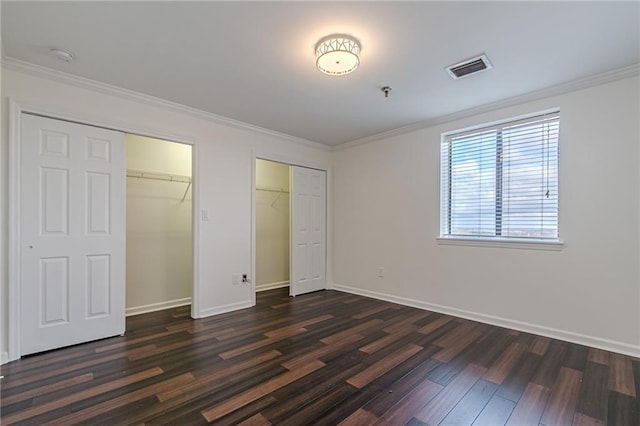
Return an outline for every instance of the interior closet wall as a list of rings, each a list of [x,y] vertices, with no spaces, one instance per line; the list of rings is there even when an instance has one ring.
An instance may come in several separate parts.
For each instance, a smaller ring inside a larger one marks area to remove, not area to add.
[[[127,181],[126,306],[128,315],[190,303],[192,287],[192,188],[183,177],[192,177],[192,146],[133,135],[127,135]],[[180,182],[159,179],[170,179],[164,174],[179,177]],[[148,177],[134,177],[140,173]]]
[[[256,291],[260,291],[287,286],[289,281],[289,166],[285,164],[257,159],[256,164]]]

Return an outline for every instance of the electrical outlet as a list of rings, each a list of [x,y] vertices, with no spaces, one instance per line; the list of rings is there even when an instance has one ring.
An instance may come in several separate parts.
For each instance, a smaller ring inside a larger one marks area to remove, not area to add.
[[[240,285],[242,281],[242,274],[238,273],[234,273],[233,275],[232,273],[232,284],[235,285]]]
[[[384,276],[384,268],[382,267],[378,267],[377,271],[377,275],[379,278],[383,278]]]
[[[243,275],[242,273],[242,282],[245,283],[249,283],[250,281],[248,279],[248,274],[244,273]]]

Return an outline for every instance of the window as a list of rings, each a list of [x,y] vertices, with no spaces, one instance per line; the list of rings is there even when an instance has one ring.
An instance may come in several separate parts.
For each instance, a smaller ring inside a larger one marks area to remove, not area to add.
[[[481,239],[554,242],[559,240],[558,219],[558,155],[559,113],[555,112],[469,131],[463,131],[444,135],[441,148],[441,238],[477,238]]]

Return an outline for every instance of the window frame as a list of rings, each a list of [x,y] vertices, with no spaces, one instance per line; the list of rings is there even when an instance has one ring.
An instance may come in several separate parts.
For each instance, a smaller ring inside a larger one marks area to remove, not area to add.
[[[449,207],[444,207],[444,203],[450,203],[451,197],[451,181],[447,183],[447,192],[445,195],[442,179],[446,177],[443,171],[443,161],[442,154],[443,146],[451,136],[459,137],[493,127],[500,127],[511,126],[526,122],[537,117],[553,114],[560,115],[560,108],[555,108],[496,121],[486,123],[442,133],[439,148],[439,190],[440,194],[439,213],[439,232],[436,238],[437,243],[441,245],[457,245],[477,247],[490,247],[557,251],[565,248],[565,243],[560,237],[556,238],[522,238],[495,236],[450,235],[442,231],[451,229],[451,213]],[[502,195],[503,183],[498,181],[503,169],[498,170],[498,164],[496,164],[496,202],[503,203]],[[559,231],[561,222],[560,201],[558,196],[557,215],[557,226]],[[560,156],[558,153],[558,177],[557,189],[560,194]],[[452,158],[448,155],[448,178],[451,179],[451,168]],[[500,150],[504,147],[498,135],[496,141],[496,149]],[[558,150],[562,135],[558,133]]]

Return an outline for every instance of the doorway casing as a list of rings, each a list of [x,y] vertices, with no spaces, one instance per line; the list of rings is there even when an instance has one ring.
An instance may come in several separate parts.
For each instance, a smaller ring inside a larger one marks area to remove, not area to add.
[[[332,280],[330,275],[331,267],[331,259],[330,255],[331,239],[331,234],[329,231],[331,228],[331,216],[329,213],[331,210],[331,199],[330,195],[331,189],[331,170],[328,165],[314,162],[305,161],[293,156],[279,153],[279,154],[253,150],[251,161],[252,168],[251,179],[251,278],[250,289],[252,306],[256,304],[256,285],[255,281],[256,273],[256,160],[259,159],[281,163],[291,166],[297,166],[324,171],[326,174],[326,225],[325,229],[326,235],[325,258],[325,277],[326,281],[325,288],[330,289]]]

